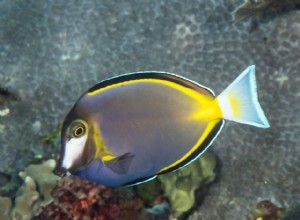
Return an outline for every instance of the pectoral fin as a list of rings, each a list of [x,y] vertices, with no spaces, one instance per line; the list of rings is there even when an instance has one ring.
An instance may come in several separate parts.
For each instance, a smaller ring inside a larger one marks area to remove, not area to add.
[[[133,159],[135,155],[130,153],[126,153],[122,155],[111,160],[107,161],[104,162],[106,167],[110,168],[113,171],[119,174],[126,174]]]

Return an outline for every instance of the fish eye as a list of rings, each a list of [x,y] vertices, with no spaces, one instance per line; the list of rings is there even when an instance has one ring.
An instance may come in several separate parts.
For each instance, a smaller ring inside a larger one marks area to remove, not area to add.
[[[78,137],[82,136],[85,132],[85,128],[83,126],[80,126],[76,127],[73,131],[73,133],[74,137]]]
[[[86,125],[85,127],[84,123],[76,121],[71,125],[71,135],[76,138],[83,136],[86,132]]]

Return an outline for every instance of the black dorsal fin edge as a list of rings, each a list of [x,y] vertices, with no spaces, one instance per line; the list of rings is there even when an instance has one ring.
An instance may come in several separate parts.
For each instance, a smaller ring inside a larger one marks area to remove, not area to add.
[[[211,89],[191,80],[188,79],[182,76],[177,75],[172,73],[157,71],[144,71],[142,72],[136,72],[124,74],[112,77],[104,80],[98,83],[92,87],[87,91],[87,93],[91,93],[95,91],[106,87],[110,85],[117,84],[123,82],[135,80],[146,79],[154,79],[167,80],[181,85],[189,88],[194,89],[197,87],[203,89],[210,95],[214,97],[216,97],[214,93]]]

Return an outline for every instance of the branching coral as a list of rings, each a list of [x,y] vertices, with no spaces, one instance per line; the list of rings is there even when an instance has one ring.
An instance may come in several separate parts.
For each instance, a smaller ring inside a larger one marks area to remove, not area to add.
[[[46,205],[52,201],[52,199],[51,192],[56,185],[60,179],[61,178],[57,176],[52,173],[52,172],[56,164],[55,160],[50,159],[50,160],[43,162],[45,163],[34,165],[29,165],[25,170],[25,172],[21,172],[20,175],[27,176],[29,176],[37,183],[39,191],[41,198],[41,204],[42,206]]]
[[[12,212],[12,219],[15,220],[30,220],[32,217],[34,213],[36,213],[39,207],[38,202],[39,198],[39,194],[36,190],[36,185],[34,181],[31,177],[27,176],[26,176],[24,180],[24,184],[20,187],[17,193],[17,196],[15,200],[15,206]]]
[[[37,165],[31,165],[26,168],[24,172],[18,173],[24,182],[22,186],[18,189],[15,200],[15,205],[12,211],[11,218],[14,220],[30,220],[35,214],[39,213],[41,206],[45,205],[52,201],[52,198],[50,194],[52,190],[57,183],[60,178],[54,175],[52,171],[55,166],[55,160],[48,160],[41,164]]]

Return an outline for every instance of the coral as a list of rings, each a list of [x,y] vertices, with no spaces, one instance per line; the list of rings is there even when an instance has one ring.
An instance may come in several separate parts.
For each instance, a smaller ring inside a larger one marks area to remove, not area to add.
[[[153,201],[155,201],[157,197],[159,197],[162,193],[162,185],[160,181],[157,178],[155,179],[142,184],[140,184],[134,187],[137,194],[144,202],[146,206],[151,206],[153,205]]]
[[[1,213],[3,217],[0,214],[0,219],[24,220],[37,219],[82,219],[105,220],[113,220],[122,219],[126,220],[137,219],[141,219],[144,212],[144,202],[131,193],[134,191],[128,189],[126,193],[126,188],[122,189],[123,194],[132,194],[130,199],[120,196],[120,190],[114,190],[102,185],[98,185],[79,178],[75,176],[66,177],[59,181],[61,179],[52,173],[55,166],[55,160],[49,160],[39,164],[31,165],[26,168],[24,172],[20,172],[19,175],[24,181],[22,186],[18,189],[15,200],[15,205],[12,209],[12,202],[10,198],[6,197],[0,197],[0,209],[4,209]]]
[[[10,198],[8,197],[1,197],[0,195],[0,219],[9,219],[11,207],[12,207],[12,202]]]
[[[151,219],[152,216],[155,220],[161,219],[168,219],[171,213],[171,208],[169,204],[168,200],[164,194],[164,192],[162,189],[162,184],[157,178],[153,180],[142,184],[137,185],[135,188],[137,194],[144,202],[146,207],[143,214],[145,219]]]
[[[120,199],[119,202],[119,206],[121,211],[120,214],[120,219],[128,220],[135,219],[139,219],[142,214],[142,213],[144,206],[144,202],[140,199],[135,198],[135,199],[128,201],[129,200]]]
[[[12,219],[15,220],[30,220],[35,212],[37,212],[38,208],[38,204],[37,203],[39,198],[39,194],[36,190],[36,185],[34,181],[30,176],[26,176],[25,178],[24,176],[24,183],[19,189],[17,193],[17,196],[15,200],[15,206],[12,212]]]
[[[44,162],[44,163],[37,165],[29,165],[25,170],[25,172],[21,172],[22,177],[23,176],[30,176],[37,183],[40,195],[41,195],[41,206],[46,205],[53,201],[52,200],[51,192],[53,189],[57,184],[60,179],[61,178],[57,176],[52,173],[53,170],[56,165],[56,163],[54,160],[50,159],[50,160]]]
[[[23,185],[18,189],[15,200],[15,206],[12,211],[11,218],[14,220],[24,220],[31,219],[35,215],[41,211],[41,207],[49,203],[53,200],[51,194],[52,190],[59,180],[60,178],[53,174],[52,172],[55,166],[55,160],[48,160],[41,164],[37,165],[29,165],[26,169],[25,167],[25,172],[20,172],[19,175],[24,181]]]
[[[169,209],[165,212],[167,206],[162,206],[162,200],[157,200],[155,205],[148,213],[144,207],[143,199],[137,198],[132,188],[113,189],[87,181],[75,176],[68,176],[59,181],[61,179],[52,173],[55,166],[55,160],[49,160],[39,164],[29,165],[24,171],[18,174],[23,180],[23,185],[17,190],[13,208],[11,199],[7,197],[0,197],[0,209],[4,209],[1,213],[0,219],[24,220],[37,219],[82,219],[105,220],[113,220],[122,219],[126,220],[137,219],[143,219],[146,215],[148,219],[158,215],[154,211],[163,211],[158,214],[166,216],[170,213]]]
[[[261,101],[272,124],[272,128],[267,130],[258,130],[245,126],[239,126],[229,122],[225,124],[226,131],[222,132],[212,147],[222,159],[223,166],[221,184],[215,184],[211,193],[199,211],[205,220],[236,219],[240,216],[246,216],[247,208],[256,195],[267,195],[287,205],[293,205],[299,198],[300,139],[299,106],[300,33],[299,12],[287,13],[279,19],[275,19],[255,32],[249,33],[247,25],[243,23],[238,28],[232,25],[230,14],[244,0],[204,1],[197,0],[187,1],[178,0],[170,1],[97,1],[16,1],[2,0],[1,5],[1,50],[0,82],[5,86],[17,89],[24,97],[24,101],[17,103],[7,103],[11,110],[10,116],[0,119],[0,132],[5,124],[1,136],[0,171],[9,174],[15,171],[15,160],[24,159],[25,155],[18,153],[24,148],[45,154],[44,150],[50,149],[43,144],[38,144],[40,132],[49,131],[66,115],[66,110],[83,90],[102,79],[119,73],[150,69],[179,73],[213,89],[217,94],[245,65],[257,64],[257,79],[259,83]],[[43,124],[38,134],[32,131],[32,125],[37,120]],[[281,87],[277,80],[277,77],[288,78]],[[81,56],[76,62],[71,58]],[[265,180],[269,182],[265,185],[261,182]]]
[[[34,218],[35,220],[42,219],[81,219],[89,217],[88,219],[98,220],[133,219],[138,219],[142,212],[143,206],[143,202],[139,199],[125,200],[121,198],[111,189],[105,186],[86,181],[75,176],[64,177],[54,189],[52,194],[54,201],[48,205],[42,208],[42,212]]]
[[[277,207],[277,206],[268,200],[264,200],[257,203],[257,204],[253,209],[251,215],[247,218],[250,220],[279,220],[283,215],[286,209]]]
[[[197,160],[188,166],[182,168],[177,171],[159,176],[159,179],[162,183],[164,187],[166,194],[170,201],[172,209],[177,212],[183,212],[187,211],[192,208],[195,202],[195,190],[199,188],[199,187],[203,187],[210,183],[215,179],[215,175],[214,171],[216,166],[216,160],[214,155],[210,152],[206,152]]]

